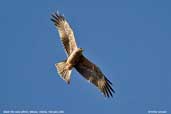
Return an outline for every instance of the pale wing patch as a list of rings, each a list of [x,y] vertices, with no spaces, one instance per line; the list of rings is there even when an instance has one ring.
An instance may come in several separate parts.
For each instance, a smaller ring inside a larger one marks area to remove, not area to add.
[[[59,34],[60,37],[66,51],[68,56],[73,52],[73,50],[77,48],[77,45],[75,39],[74,34],[72,29],[64,17],[64,16],[61,15],[57,13],[56,13],[52,15],[52,19],[51,19],[54,23],[58,30]]]

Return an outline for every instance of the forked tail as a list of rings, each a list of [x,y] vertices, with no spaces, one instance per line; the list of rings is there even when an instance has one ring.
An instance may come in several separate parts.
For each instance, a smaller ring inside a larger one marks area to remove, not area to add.
[[[63,62],[56,63],[55,65],[59,74],[61,78],[67,82],[68,85],[70,82],[70,77],[72,69],[70,70],[66,68],[66,61],[61,61]]]

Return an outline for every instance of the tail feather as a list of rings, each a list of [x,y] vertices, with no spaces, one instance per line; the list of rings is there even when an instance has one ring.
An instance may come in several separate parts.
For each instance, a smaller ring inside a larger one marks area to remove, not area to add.
[[[68,85],[70,83],[70,79],[71,71],[73,70],[70,70],[66,69],[66,61],[61,61],[63,62],[56,63],[55,65],[59,74],[61,78],[67,82]]]

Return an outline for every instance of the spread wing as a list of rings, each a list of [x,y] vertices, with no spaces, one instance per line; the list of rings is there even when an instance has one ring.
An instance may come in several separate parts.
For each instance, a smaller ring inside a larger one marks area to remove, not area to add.
[[[54,24],[58,30],[60,38],[63,44],[67,54],[69,56],[76,47],[77,49],[77,45],[75,39],[74,34],[72,29],[64,17],[64,16],[61,15],[57,13],[53,13],[55,14],[52,14],[52,18],[51,19],[54,23]]]
[[[91,62],[86,58],[82,55],[79,62],[75,67],[78,72],[83,75],[83,77],[90,81],[92,83],[103,93],[105,97],[108,96],[106,97],[114,96],[111,94],[116,92],[112,89],[111,85],[113,84],[104,76],[104,75],[101,71],[96,65]]]

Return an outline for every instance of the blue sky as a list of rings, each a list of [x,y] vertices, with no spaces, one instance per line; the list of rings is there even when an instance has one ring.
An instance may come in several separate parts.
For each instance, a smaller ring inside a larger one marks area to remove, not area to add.
[[[97,0],[88,0],[84,1],[76,0],[50,0],[46,1],[38,0],[28,0],[30,1],[18,0],[13,1],[5,0],[0,0],[0,50],[1,54],[0,58],[0,105],[6,104],[13,105],[42,105],[49,106],[64,110],[66,114],[74,114],[78,113],[85,114],[89,113],[96,114],[112,113],[115,114],[146,114],[148,110],[164,110],[169,111],[171,104],[171,85],[169,84],[171,80],[171,26],[171,13],[170,1],[162,0],[132,1],[122,0],[118,1],[110,0],[105,0],[101,1]],[[99,91],[78,74],[75,69],[72,73],[71,82],[69,86],[59,77],[54,66],[55,63],[65,59],[66,57],[57,32],[53,24],[50,20],[50,15],[57,10],[64,15],[70,23],[75,32],[75,35],[78,46],[84,48],[84,54],[102,69],[104,73],[113,83],[113,87],[116,93],[112,99],[105,99]]]

